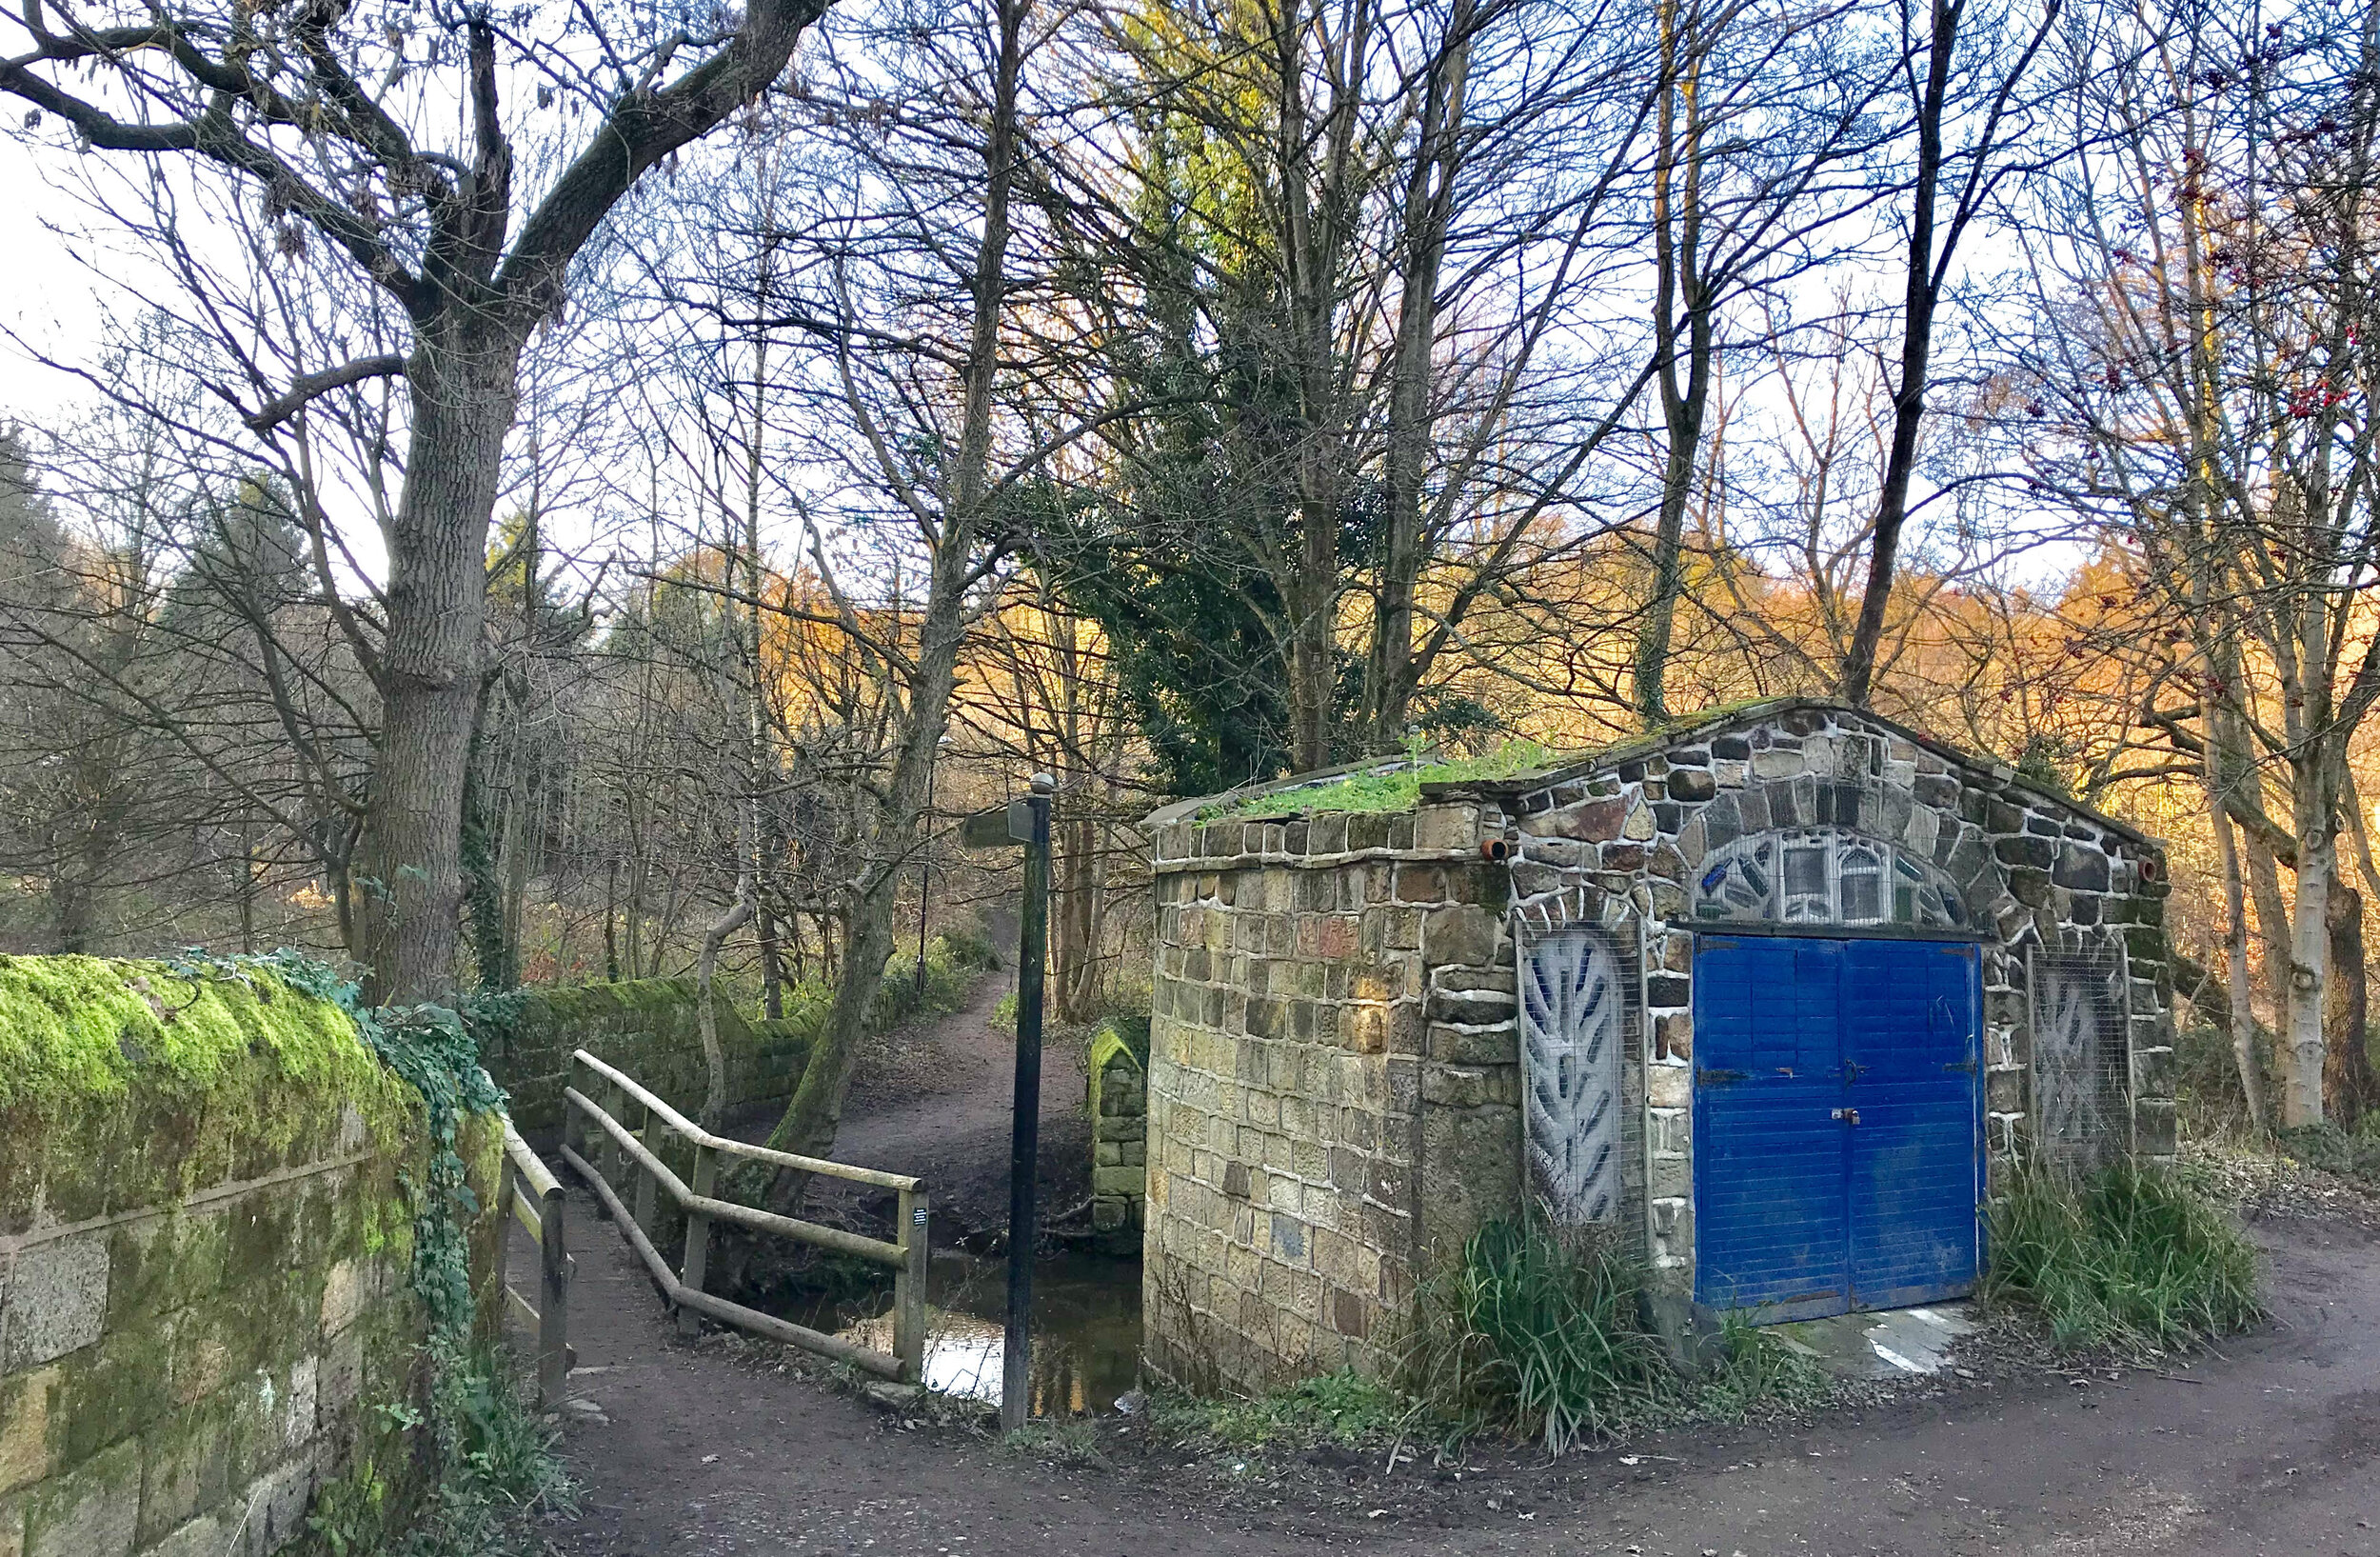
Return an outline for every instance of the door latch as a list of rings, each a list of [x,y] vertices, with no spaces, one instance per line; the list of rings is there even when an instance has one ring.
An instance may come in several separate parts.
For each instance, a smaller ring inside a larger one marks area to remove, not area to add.
[[[1833,1119],[1854,1126],[1859,1124],[1859,1114],[1856,1108],[1845,1107],[1833,1109],[1832,1114]]]

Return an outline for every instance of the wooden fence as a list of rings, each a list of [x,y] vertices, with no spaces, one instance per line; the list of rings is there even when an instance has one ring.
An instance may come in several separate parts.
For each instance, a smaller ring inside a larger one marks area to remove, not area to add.
[[[510,1287],[506,1270],[509,1228],[500,1229],[496,1246],[496,1278],[507,1300],[520,1309],[537,1332],[537,1408],[544,1412],[561,1405],[574,1355],[567,1340],[568,1293],[575,1266],[567,1252],[565,1227],[565,1193],[557,1180],[506,1120],[504,1132],[504,1155],[499,1194],[499,1214],[519,1220],[540,1250],[539,1300],[534,1306]]]
[[[922,1380],[929,1206],[922,1180],[761,1148],[717,1136],[698,1127],[625,1073],[583,1049],[574,1052],[565,1095],[566,1125],[582,1120],[587,1128],[587,1156],[573,1148],[566,1127],[561,1155],[592,1188],[641,1259],[664,1300],[676,1308],[682,1329],[691,1334],[702,1316],[843,1362],[883,1377],[915,1385]],[[893,1351],[889,1354],[727,1301],[704,1290],[710,1227],[724,1221],[890,1267],[895,1278]],[[723,1156],[895,1190],[899,1195],[898,1241],[891,1243],[714,1198],[719,1161]],[[684,1247],[674,1272],[652,1242],[657,1196],[665,1192],[685,1217]],[[658,1153],[665,1132],[692,1144],[692,1186],[678,1176]],[[624,1204],[612,1179],[634,1176],[633,1208]],[[598,1088],[608,1106],[587,1095]]]

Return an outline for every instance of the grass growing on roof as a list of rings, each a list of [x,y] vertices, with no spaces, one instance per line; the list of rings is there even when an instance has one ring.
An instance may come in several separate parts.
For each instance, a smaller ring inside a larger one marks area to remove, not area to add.
[[[1235,801],[1228,801],[1200,813],[1200,821],[1249,815],[1309,814],[1317,812],[1387,812],[1416,808],[1423,784],[1507,779],[1546,768],[1557,756],[1552,749],[1537,742],[1517,739],[1504,742],[1491,753],[1425,764],[1405,763],[1393,769],[1354,773],[1331,782],[1284,790],[1270,790]]]
[[[2189,1347],[2247,1327],[2260,1319],[2256,1253],[2231,1219],[2201,1191],[2172,1170],[2124,1161],[2082,1177],[2041,1165],[2024,1168],[1990,1211],[1991,1263],[1981,1290],[1987,1299],[2022,1302],[2040,1310],[2059,1346],[2152,1351]]]

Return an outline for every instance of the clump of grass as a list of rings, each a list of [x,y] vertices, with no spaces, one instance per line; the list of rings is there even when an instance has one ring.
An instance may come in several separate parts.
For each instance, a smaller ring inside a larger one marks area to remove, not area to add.
[[[1102,1466],[1106,1463],[1100,1450],[1095,1424],[1085,1418],[1050,1421],[1033,1421],[1002,1436],[1001,1448],[1007,1453],[1061,1465],[1083,1466]]]
[[[1258,814],[1399,811],[1417,808],[1423,784],[1509,778],[1548,766],[1556,753],[1537,742],[1515,739],[1480,755],[1422,764],[1409,761],[1393,768],[1354,773],[1329,783],[1260,793],[1242,800],[1226,802],[1201,813],[1202,821]]]
[[[2079,1177],[2043,1165],[2025,1168],[1990,1212],[1992,1261],[1981,1291],[1988,1300],[2025,1302],[2040,1310],[2059,1347],[2154,1351],[2181,1348],[2251,1326],[2263,1315],[2256,1296],[2257,1256],[2236,1227],[2205,1194],[2167,1169],[2126,1162]]]
[[[1699,1384],[1696,1404],[1698,1414],[1738,1422],[1763,1407],[1811,1407],[1820,1405],[1833,1393],[1834,1383],[1815,1361],[1791,1349],[1775,1335],[1737,1312],[1723,1315],[1719,1363]]]
[[[1835,1387],[1822,1369],[1741,1314],[1725,1315],[1718,1347],[1698,1374],[1681,1369],[1648,1319],[1642,1271],[1602,1244],[1581,1246],[1536,1213],[1490,1222],[1469,1240],[1458,1262],[1425,1285],[1406,1358],[1410,1387],[1451,1442],[1489,1430],[1537,1441],[1551,1453],[1691,1418],[1740,1420],[1764,1407],[1801,1408],[1823,1403]]]
[[[1166,1393],[1152,1400],[1153,1420],[1159,1430],[1175,1436],[1212,1438],[1240,1450],[1265,1447],[1308,1447],[1330,1442],[1348,1447],[1381,1438],[1400,1429],[1417,1414],[1418,1402],[1387,1383],[1347,1367],[1249,1398],[1202,1398]]]
[[[1425,1285],[1408,1362],[1416,1389],[1461,1436],[1495,1427],[1540,1441],[1555,1455],[1654,1415],[1679,1395],[1680,1380],[1642,1314],[1641,1279],[1634,1267],[1601,1248],[1574,1252],[1535,1217],[1489,1222],[1468,1241],[1458,1263]]]

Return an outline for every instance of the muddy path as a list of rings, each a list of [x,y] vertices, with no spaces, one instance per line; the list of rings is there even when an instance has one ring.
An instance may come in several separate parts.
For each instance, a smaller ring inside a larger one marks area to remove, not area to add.
[[[1693,1557],[1805,1553],[1913,1557],[1973,1552],[2105,1557],[2187,1552],[2211,1557],[2370,1555],[2380,1539],[2380,1237],[2340,1219],[2261,1224],[2277,1322],[2210,1355],[2075,1384],[2064,1369],[2035,1369],[1791,1427],[1698,1429],[1544,1465],[1520,1450],[1485,1451],[1461,1467],[1398,1467],[1326,1450],[1244,1470],[1136,1442],[1129,1420],[1101,1427],[1101,1464],[1059,1466],[1012,1452],[980,1432],[921,1425],[823,1385],[764,1347],[678,1340],[630,1257],[578,1198],[582,1278],[573,1321],[582,1365],[572,1387],[602,1413],[566,1412],[565,1452],[589,1489],[583,1514],[549,1532],[565,1557],[759,1557],[763,1554],[1013,1553],[1247,1557],[1350,1547],[1388,1554],[1521,1553]]]
[[[961,1009],[914,1022],[876,1038],[860,1057],[832,1154],[838,1162],[922,1177],[932,1200],[934,1244],[983,1252],[1003,1245],[1008,1213],[1015,1039],[992,1026],[996,1006],[1013,988],[1014,973],[1002,968],[979,977]],[[1065,1232],[1069,1212],[1079,1222],[1090,1196],[1090,1143],[1081,1047],[1067,1036],[1052,1035],[1042,1057],[1038,1181],[1044,1231]],[[891,1203],[884,1198],[835,1193],[828,1185],[813,1184],[812,1198],[854,1222],[889,1224]],[[727,1130],[741,1139],[760,1141],[777,1121],[772,1110],[730,1119]]]

